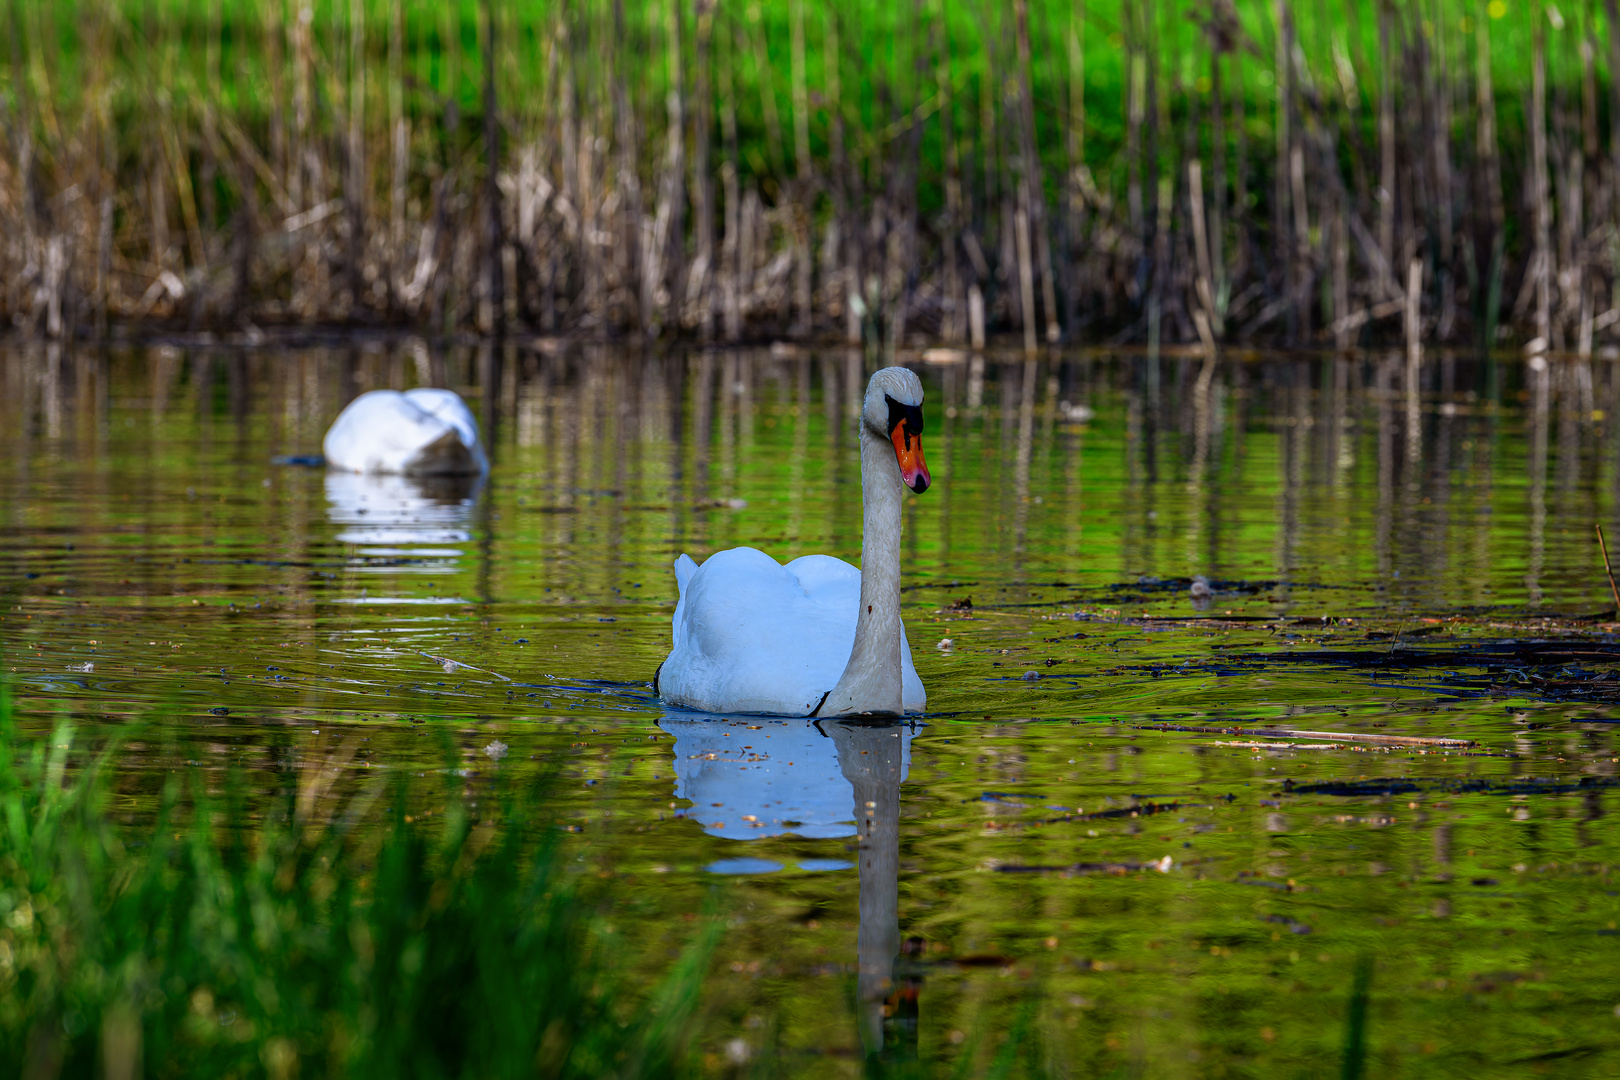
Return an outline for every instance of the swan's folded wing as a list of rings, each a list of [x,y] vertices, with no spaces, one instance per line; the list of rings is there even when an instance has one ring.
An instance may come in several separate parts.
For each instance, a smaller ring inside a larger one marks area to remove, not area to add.
[[[379,389],[357,397],[341,414],[324,437],[323,451],[329,466],[364,473],[386,473],[403,472],[422,448],[443,437],[447,429],[445,422],[425,412],[399,392]]]
[[[853,623],[859,613],[860,570],[847,562],[824,554],[813,554],[794,559],[782,568],[797,581],[808,599],[820,604],[835,608],[847,607],[851,621],[851,640],[853,640]]]
[[[659,681],[670,699],[707,710],[806,715],[838,678],[853,642],[855,604],[842,605],[850,610],[811,601],[797,577],[763,553],[749,547],[718,552],[696,568],[683,588],[674,631],[675,647]]]
[[[674,563],[673,567],[677,582],[678,594],[684,598],[688,586],[693,576],[698,570],[698,565],[687,553],[682,553]]]
[[[698,571],[698,565],[687,553],[682,553],[673,564],[677,583],[678,597],[677,603],[672,619],[672,645],[675,653],[680,653],[687,645],[686,621],[685,614],[687,606],[687,591],[693,576]]]

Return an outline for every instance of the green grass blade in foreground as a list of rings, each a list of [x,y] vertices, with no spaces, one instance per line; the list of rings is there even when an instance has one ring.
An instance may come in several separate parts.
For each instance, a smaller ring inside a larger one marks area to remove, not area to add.
[[[1358,959],[1353,978],[1352,992],[1347,1010],[1345,1042],[1342,1073],[1343,1080],[1361,1080],[1365,1073],[1366,1049],[1366,1018],[1372,970],[1372,958],[1364,955]]]
[[[22,742],[10,706],[0,699],[0,797],[7,821],[0,833],[0,1060],[26,1063],[27,1075],[49,1077],[127,1070],[152,1077],[289,1076],[637,1076],[680,1074],[701,984],[721,926],[712,913],[644,1005],[638,1008],[616,971],[631,963],[596,930],[597,912],[611,899],[568,869],[553,833],[530,812],[536,792],[498,792],[499,822],[474,822],[457,806],[437,836],[403,812],[408,785],[399,781],[393,824],[380,831],[325,824],[293,790],[278,794],[255,826],[245,826],[239,798],[228,792],[223,812],[197,781],[169,780],[154,823],[129,830],[114,826],[104,812],[114,746],[93,758],[73,746],[71,726],[59,725],[48,747]]]

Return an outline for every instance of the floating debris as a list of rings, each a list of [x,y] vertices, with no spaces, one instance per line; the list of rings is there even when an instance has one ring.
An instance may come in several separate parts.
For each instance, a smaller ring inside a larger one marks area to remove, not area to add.
[[[447,673],[452,673],[459,669],[463,668],[492,676],[506,682],[512,682],[513,680],[497,672],[479,667],[446,657],[422,652],[419,655],[439,663]]]
[[[1122,862],[1094,863],[1084,862],[1061,866],[1039,865],[1035,866],[1015,865],[996,865],[995,870],[1000,873],[1055,873],[1065,876],[1080,874],[1094,874],[1123,875],[1127,873],[1148,870],[1167,873],[1174,867],[1172,856],[1166,855],[1162,859],[1145,862],[1126,861]]]

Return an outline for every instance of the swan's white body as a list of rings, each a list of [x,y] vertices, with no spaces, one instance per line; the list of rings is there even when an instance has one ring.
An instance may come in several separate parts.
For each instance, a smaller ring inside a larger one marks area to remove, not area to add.
[[[913,664],[900,613],[899,563],[902,489],[910,484],[923,491],[929,482],[918,443],[905,442],[910,477],[903,478],[893,409],[909,409],[920,434],[922,387],[914,374],[902,368],[885,368],[872,377],[862,414],[863,540],[861,569],[827,555],[809,555],[783,565],[756,549],[744,547],[715,553],[700,566],[683,553],[674,565],[680,597],[673,619],[673,648],[657,674],[656,689],[665,702],[709,712],[796,716],[897,715],[924,711],[927,695]]]
[[[741,547],[715,553],[700,566],[684,553],[674,565],[680,595],[673,621],[673,650],[658,674],[659,691],[663,699],[703,711],[793,716],[812,716],[850,663],[860,608],[861,570],[842,560],[822,554],[807,555],[783,565],[755,548]],[[902,703],[904,712],[922,712],[927,697],[901,629]]]
[[[360,395],[344,409],[325,436],[323,450],[328,467],[358,473],[422,476],[478,475],[488,470],[487,459],[480,443],[476,421],[459,395],[446,389],[419,388],[404,392],[377,390]]]

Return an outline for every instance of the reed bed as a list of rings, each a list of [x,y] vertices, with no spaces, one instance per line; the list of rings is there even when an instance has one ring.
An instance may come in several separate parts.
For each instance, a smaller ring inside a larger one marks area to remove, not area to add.
[[[878,3],[874,0],[576,0],[455,0],[78,0],[50,5],[11,0],[0,117],[0,314],[22,333],[90,337],[133,323],[258,338],[280,326],[407,325],[433,333],[691,340],[838,339],[875,347],[981,345],[999,335],[1029,351],[1082,339],[1216,351],[1223,343],[1403,344],[1415,365],[1425,343],[1591,354],[1620,332],[1620,0],[1508,5],[1500,0],[1354,0],[1347,4],[1044,0]]]

